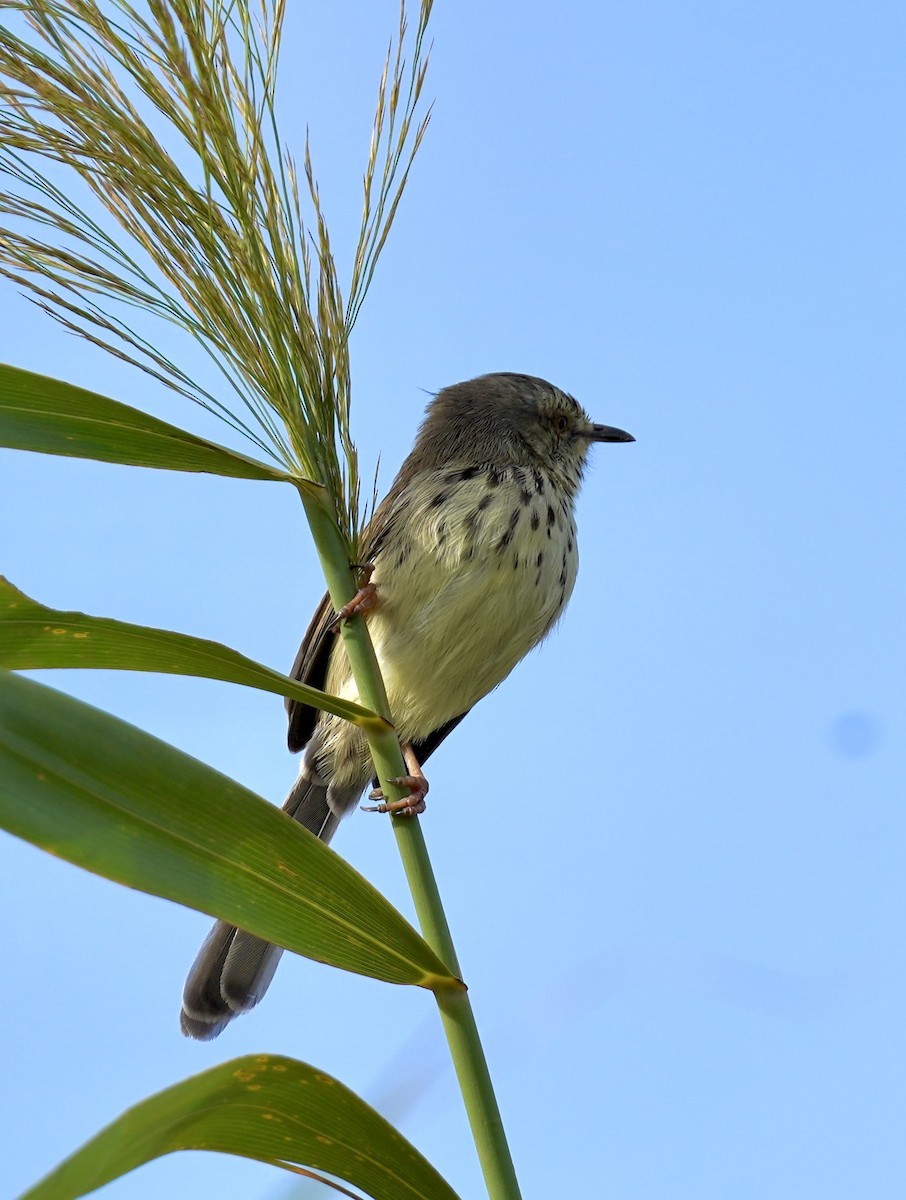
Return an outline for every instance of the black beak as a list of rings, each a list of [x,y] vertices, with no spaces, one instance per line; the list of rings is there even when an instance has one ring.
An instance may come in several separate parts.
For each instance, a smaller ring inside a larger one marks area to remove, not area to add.
[[[630,434],[618,428],[600,424],[593,424],[588,435],[590,441],[601,442],[634,442],[636,439]]]

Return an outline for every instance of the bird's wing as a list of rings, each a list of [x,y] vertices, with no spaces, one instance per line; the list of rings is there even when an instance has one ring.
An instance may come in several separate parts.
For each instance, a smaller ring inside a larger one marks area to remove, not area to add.
[[[334,613],[329,596],[325,595],[316,610],[304,637],[290,673],[291,677],[307,685],[324,690],[328,664],[339,630],[333,623]],[[312,735],[319,711],[300,701],[287,697],[285,702],[288,716],[288,745],[292,753],[302,750]]]

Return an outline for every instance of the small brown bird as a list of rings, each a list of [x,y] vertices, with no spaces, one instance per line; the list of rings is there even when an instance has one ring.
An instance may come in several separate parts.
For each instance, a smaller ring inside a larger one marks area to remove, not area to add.
[[[365,532],[363,545],[377,599],[366,618],[384,678],[396,731],[418,761],[423,763],[479,699],[495,688],[554,625],[571,595],[578,567],[574,504],[591,442],[633,442],[625,431],[593,422],[573,398],[540,378],[500,372],[445,388],[431,401],[414,446]],[[375,773],[363,735],[346,721],[289,699],[289,750],[305,750],[298,779],[283,809],[327,843],[342,817],[354,808]],[[201,948],[185,985],[181,1023],[184,1034],[204,1040],[216,1037],[234,1016],[251,1008],[263,997],[283,950],[259,938],[218,921]],[[291,673],[301,681],[352,700],[359,700],[329,598],[325,596],[312,619]]]

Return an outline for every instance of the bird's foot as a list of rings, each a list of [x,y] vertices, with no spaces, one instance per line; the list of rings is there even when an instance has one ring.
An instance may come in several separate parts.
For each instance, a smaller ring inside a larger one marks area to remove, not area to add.
[[[413,787],[410,795],[394,801],[383,801],[378,805],[362,806],[362,812],[390,813],[397,816],[415,816],[426,812],[426,803],[418,781],[412,775],[405,775],[389,781],[402,786]],[[379,788],[374,790],[379,795],[383,795]],[[369,798],[376,798],[373,792]]]
[[[352,565],[361,571],[361,584],[352,599],[337,612],[331,624],[335,626],[358,615],[362,615],[375,607],[378,603],[377,594],[377,585],[370,582],[370,578],[374,571],[374,563]]]
[[[372,806],[362,806],[363,811],[385,813],[389,813],[399,816],[415,816],[426,812],[425,797],[429,789],[429,784],[422,771],[411,744],[407,744],[402,747],[404,760],[410,773],[388,780],[394,785],[409,789],[410,794],[395,801],[384,801],[382,790],[378,786],[369,793],[369,800],[381,800],[379,804]]]

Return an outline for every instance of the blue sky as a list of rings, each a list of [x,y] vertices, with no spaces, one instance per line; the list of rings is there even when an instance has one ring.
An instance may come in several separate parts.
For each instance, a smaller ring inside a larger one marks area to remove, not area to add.
[[[406,453],[430,391],[489,370],[542,374],[578,397],[595,418],[633,431],[637,445],[597,447],[578,510],[582,566],[571,608],[550,640],[470,716],[432,761],[425,829],[496,1080],[524,1194],[713,1200],[902,1196],[906,1187],[904,777],[903,224],[903,7],[885,3],[564,3],[533,14],[521,4],[439,3],[432,23],[434,119],[354,342],[355,427],[366,477],[379,454],[385,488]],[[465,1198],[483,1192],[429,997],[285,958],[265,1003],[210,1046],[183,1041],[176,1025],[181,984],[208,918],[109,884],[6,837],[0,841],[5,987],[5,1181],[19,1191],[132,1102],[218,1061],[261,1050],[292,1054],[329,1070],[370,1100],[426,1070],[429,1080],[401,1127]],[[322,586],[300,508],[288,489],[1,452],[2,571],[45,603],[214,637],[279,668],[289,666]],[[293,5],[284,48],[284,129],[300,151],[306,122],[340,259],[354,236],[375,81],[397,6]],[[205,681],[76,671],[41,677],[172,742],[279,802],[294,778],[278,699]],[[53,326],[5,285],[2,359],[84,384],[225,442],[225,426]],[[109,1187],[110,1196],[138,1200],[163,1194],[288,1197],[295,1185],[263,1166],[201,1154],[171,1156]],[[356,815],[334,846],[409,914],[394,838],[378,818]]]

